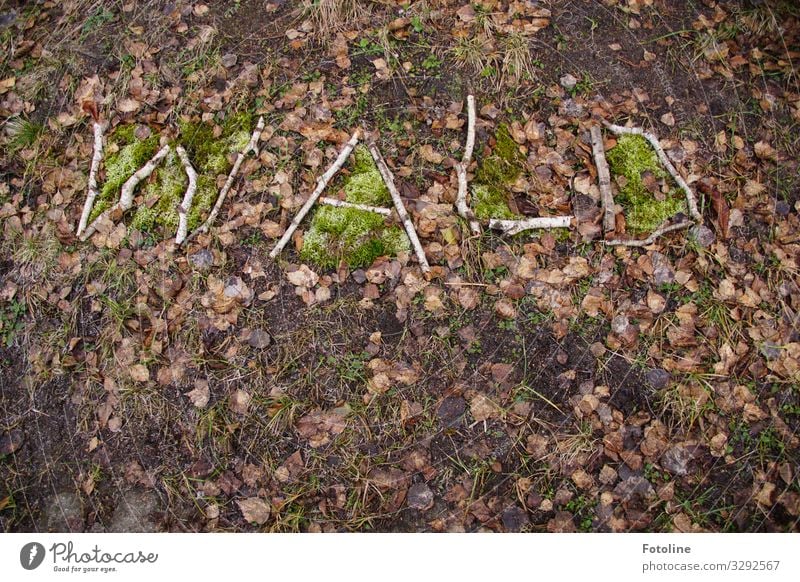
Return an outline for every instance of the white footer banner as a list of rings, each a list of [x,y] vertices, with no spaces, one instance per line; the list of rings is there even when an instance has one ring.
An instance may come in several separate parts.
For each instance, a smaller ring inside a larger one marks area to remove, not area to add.
[[[233,576],[257,576],[259,580],[318,579],[326,582],[395,579],[458,581],[485,580],[567,580],[592,579],[635,580],[800,580],[800,534],[50,534],[23,533],[0,535],[0,580],[112,580],[116,581],[229,579]]]

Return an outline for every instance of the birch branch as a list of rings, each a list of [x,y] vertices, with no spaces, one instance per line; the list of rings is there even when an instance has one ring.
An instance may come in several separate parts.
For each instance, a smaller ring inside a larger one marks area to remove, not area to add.
[[[431,270],[420,242],[415,228],[406,210],[405,206],[395,185],[393,176],[375,143],[369,145],[369,150],[378,168],[391,195],[400,220],[402,221],[410,241],[414,249],[423,272],[427,273]]]
[[[359,141],[359,131],[356,130],[335,161],[320,178],[315,189],[301,209],[299,211],[279,241],[270,253],[270,258],[274,259],[284,248],[304,218],[311,209],[324,190],[328,183],[332,178],[342,167]]]
[[[568,228],[571,224],[572,216],[555,216],[551,217],[535,217],[519,220],[491,219],[488,226],[493,230],[498,230],[504,235],[514,235],[526,230],[539,229],[562,228]]]
[[[318,202],[321,204],[342,208],[350,208],[380,214],[386,216],[391,216],[391,210],[387,208],[378,207],[354,203],[326,197],[321,197]]]
[[[667,156],[658,139],[655,135],[640,128],[632,127],[625,127],[608,123],[605,120],[604,123],[609,130],[618,135],[638,135],[644,137],[651,145],[655,150],[662,164],[672,176],[680,187],[685,193],[691,217],[698,223],[702,223],[702,216],[698,210],[696,198],[693,192],[684,179],[678,172]]]
[[[653,244],[657,238],[671,232],[691,227],[694,223],[692,220],[686,220],[675,224],[662,226],[650,234],[648,238],[640,240],[636,239],[622,240],[618,239],[607,241],[603,241],[605,245],[612,246],[643,247]]]
[[[244,149],[238,154],[233,166],[230,171],[227,179],[221,190],[213,207],[209,215],[202,225],[195,230],[186,240],[190,240],[197,235],[208,231],[219,213],[228,193],[231,188],[245,157],[251,152],[258,153],[258,142],[265,125],[263,116],[261,116],[253,133],[250,140]]]
[[[148,178],[170,150],[170,145],[165,145],[141,168],[134,173],[123,185],[121,189],[120,199],[117,204],[106,210],[93,221],[86,229],[80,238],[81,242],[87,240],[96,230],[100,222],[120,211],[124,212],[130,209],[133,204],[133,198],[135,189],[140,182]]]
[[[602,131],[598,125],[593,125],[590,130],[594,159],[597,170],[599,187],[601,198],[601,203],[603,210],[603,228],[605,232],[611,232],[615,230],[615,220],[614,201],[611,187],[611,183],[609,167],[606,159]]]
[[[187,236],[188,226],[188,217],[191,206],[197,187],[197,174],[191,163],[185,150],[181,145],[176,148],[177,154],[183,165],[188,178],[188,185],[183,199],[178,208],[179,218],[179,224],[176,236],[176,244],[181,245]]]
[[[464,219],[469,221],[470,228],[473,234],[479,234],[481,231],[480,224],[475,218],[474,214],[468,205],[467,200],[468,189],[467,174],[467,170],[471,162],[474,147],[475,137],[475,125],[476,121],[475,100],[473,95],[467,96],[468,118],[468,124],[467,139],[462,162],[455,167],[459,184],[456,202],[456,206],[459,213]]]
[[[95,201],[99,193],[97,185],[97,175],[102,158],[104,146],[103,140],[105,127],[105,123],[94,121],[94,138],[93,153],[88,180],[88,186],[87,197],[84,205],[76,234],[80,237],[87,225]]]

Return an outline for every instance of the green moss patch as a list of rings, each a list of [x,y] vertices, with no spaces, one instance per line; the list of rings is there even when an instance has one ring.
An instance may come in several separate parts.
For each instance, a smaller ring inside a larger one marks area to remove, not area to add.
[[[108,156],[105,161],[105,181],[99,193],[90,217],[90,222],[114,204],[118,198],[122,186],[128,178],[140,168],[157,152],[159,136],[152,136],[145,140],[137,140],[134,135],[134,125],[124,125],[116,128],[108,137],[108,143],[117,145],[119,149],[115,153]]]
[[[499,126],[495,135],[495,144],[492,154],[482,159],[475,176],[475,183],[472,189],[472,202],[473,210],[478,218],[483,219],[497,218],[502,219],[509,219],[520,218],[509,208],[506,196],[508,187],[515,182],[524,169],[524,159],[512,137],[507,126],[503,124]]]
[[[178,207],[182,201],[189,180],[174,148],[179,145],[184,147],[198,175],[197,188],[188,217],[188,228],[190,232],[199,226],[215,202],[217,196],[216,177],[229,172],[231,167],[230,156],[243,150],[250,139],[252,118],[249,113],[230,115],[221,126],[205,123],[180,122],[180,135],[166,159],[155,171],[155,178],[142,189],[143,203],[138,206],[132,221],[132,226],[143,232],[164,231],[160,234],[171,236],[177,228],[179,221]]]
[[[651,232],[657,228],[666,220],[678,213],[688,211],[686,200],[680,189],[674,188],[667,193],[664,200],[659,200],[645,187],[644,176],[649,172],[658,180],[671,179],[661,164],[656,153],[651,147],[645,138],[637,135],[624,135],[619,138],[616,146],[608,151],[607,156],[612,174],[624,176],[625,184],[620,190],[616,200],[624,209],[627,229],[634,234],[642,234]]]
[[[301,260],[319,265],[324,268],[335,268],[343,261],[352,268],[369,266],[378,256],[392,256],[410,249],[410,244],[403,229],[394,225],[387,225],[382,215],[357,209],[320,206],[315,212],[304,238]],[[352,174],[343,182],[347,202],[387,207],[391,204],[390,194],[367,148],[360,146],[354,150],[351,165]]]

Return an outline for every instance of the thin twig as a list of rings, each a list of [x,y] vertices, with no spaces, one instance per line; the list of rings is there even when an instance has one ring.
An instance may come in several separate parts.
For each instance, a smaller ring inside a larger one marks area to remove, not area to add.
[[[464,219],[469,221],[470,228],[473,234],[480,234],[481,231],[480,224],[475,218],[474,214],[467,203],[468,185],[467,176],[467,170],[471,162],[474,147],[475,137],[475,125],[476,121],[475,100],[473,95],[467,96],[468,122],[467,139],[462,162],[455,167],[459,184],[456,202],[456,206],[459,213]]]
[[[601,199],[601,203],[603,210],[603,228],[605,232],[611,232],[615,230],[615,220],[614,201],[611,186],[610,172],[606,158],[602,132],[600,126],[594,125],[590,128],[593,153],[598,176],[598,180]]]
[[[104,137],[105,123],[94,121],[94,138],[93,153],[88,180],[88,188],[87,197],[84,205],[76,234],[80,237],[85,229],[87,225],[95,201],[99,193],[97,185],[97,175],[102,158],[104,146],[103,139]]]
[[[293,220],[269,255],[273,260],[282,251],[306,215],[311,209],[321,195],[328,183],[332,178],[342,167],[359,141],[359,131],[357,129],[340,153],[336,160],[320,178],[315,189]]]
[[[653,244],[657,238],[665,234],[693,226],[695,223],[689,219],[675,224],[662,226],[650,234],[648,238],[640,240],[638,239],[634,239],[622,240],[618,239],[607,241],[603,241],[605,245],[612,246],[643,247]]]
[[[263,116],[261,116],[253,133],[250,140],[244,149],[238,154],[233,166],[230,171],[228,177],[219,194],[215,204],[207,218],[202,225],[195,230],[186,240],[190,240],[200,233],[204,233],[208,231],[219,213],[228,193],[232,186],[241,165],[245,157],[251,152],[257,155],[258,151],[258,142],[265,125]]]
[[[644,137],[651,145],[655,150],[662,164],[672,176],[680,187],[685,193],[690,214],[694,221],[698,223],[702,223],[703,219],[698,209],[695,195],[684,179],[678,172],[667,156],[658,139],[655,135],[640,128],[619,126],[603,121],[604,124],[609,130],[618,135],[638,135]]]
[[[100,222],[119,212],[123,213],[131,208],[133,204],[133,198],[135,189],[138,184],[150,176],[161,161],[170,151],[170,145],[165,145],[141,168],[134,173],[123,185],[121,189],[120,199],[117,204],[101,213],[86,229],[80,238],[81,242],[87,240],[97,229]]]
[[[179,224],[176,236],[176,244],[181,245],[187,236],[188,226],[188,217],[191,206],[197,187],[197,174],[191,163],[185,150],[182,146],[177,146],[176,151],[185,169],[188,179],[188,185],[183,200],[178,208],[179,218]]]
[[[405,206],[395,185],[393,176],[375,143],[369,143],[369,150],[378,168],[391,195],[400,220],[402,221],[410,241],[414,249],[423,272],[427,273],[431,270],[412,221],[407,212]]]
[[[321,197],[318,203],[325,205],[342,208],[350,208],[380,214],[386,216],[390,216],[392,211],[388,208],[378,207],[344,201],[326,197]]]
[[[503,235],[514,235],[527,230],[538,229],[563,228],[569,228],[573,217],[571,216],[555,216],[551,217],[535,217],[519,220],[490,219],[489,223],[489,227],[493,230],[501,231]]]

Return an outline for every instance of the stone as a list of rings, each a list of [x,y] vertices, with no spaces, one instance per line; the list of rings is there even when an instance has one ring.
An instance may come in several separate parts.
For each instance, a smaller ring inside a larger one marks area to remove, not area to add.
[[[267,347],[271,344],[271,338],[270,334],[263,330],[259,329],[254,329],[256,330],[252,330],[247,340],[248,345],[254,348],[259,349],[263,349]]]
[[[430,488],[424,483],[417,483],[410,487],[407,494],[407,503],[409,507],[422,511],[426,511],[433,507],[434,501],[434,495]]]
[[[190,263],[195,267],[199,269],[205,269],[210,267],[213,265],[214,259],[213,254],[207,249],[202,249],[197,252],[190,255],[189,258]]]
[[[663,369],[659,368],[655,368],[648,371],[646,375],[646,379],[648,383],[653,389],[658,390],[666,388],[669,384],[671,380],[671,376],[670,373]]]
[[[655,491],[651,484],[644,477],[637,475],[631,475],[615,487],[614,492],[623,502],[631,501],[636,498],[644,500],[655,496]]]
[[[568,73],[562,76],[559,81],[561,86],[568,91],[573,90],[576,86],[579,80],[571,74]]]
[[[516,505],[514,505],[504,510],[501,516],[501,518],[504,528],[509,532],[517,532],[521,531],[531,523],[526,511]]]
[[[152,533],[157,531],[156,523],[150,516],[158,508],[158,498],[155,492],[141,489],[133,489],[124,492],[116,507],[112,516],[111,522],[107,528],[109,532],[118,533]]]
[[[701,247],[706,248],[710,247],[715,242],[715,236],[712,230],[704,225],[696,225],[689,230],[689,235],[691,239],[696,241]]]
[[[44,511],[41,517],[40,524],[38,529],[49,532],[58,533],[71,533],[82,532],[84,528],[83,511],[80,499],[76,493],[68,492],[61,492],[49,498]]]
[[[688,466],[693,456],[692,452],[683,445],[675,445],[665,452],[661,460],[661,466],[666,470],[674,475],[683,476],[687,475],[689,471]]]
[[[458,423],[465,413],[466,411],[466,402],[462,397],[451,396],[444,399],[437,409],[437,414],[443,424],[447,426],[452,426]]]
[[[653,252],[651,256],[654,273],[653,273],[655,285],[660,285],[672,283],[675,281],[675,274],[669,259],[661,253],[657,252]]]

